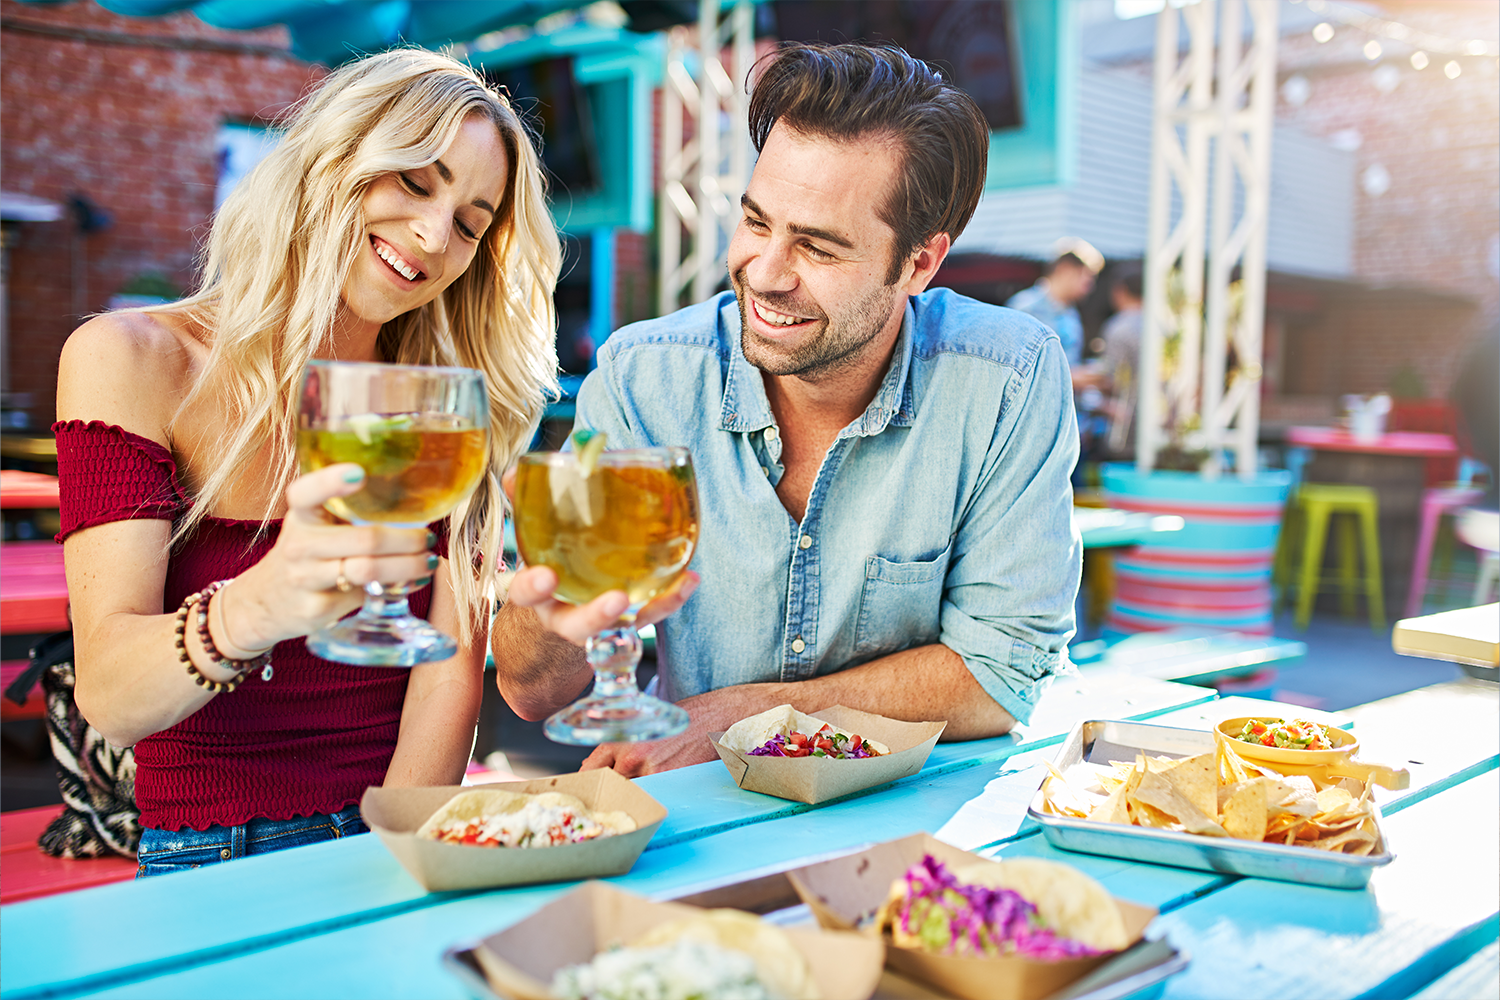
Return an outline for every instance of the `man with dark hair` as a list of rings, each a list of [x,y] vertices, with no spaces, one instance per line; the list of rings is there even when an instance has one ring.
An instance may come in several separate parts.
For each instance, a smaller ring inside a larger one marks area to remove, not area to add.
[[[1102,255],[1090,244],[1083,240],[1066,238],[1056,242],[1052,249],[1052,258],[1044,269],[1043,276],[1032,286],[1013,295],[1006,305],[1034,316],[1058,334],[1070,365],[1077,366],[1082,359],[1083,343],[1083,327],[1076,307],[1093,289],[1096,276],[1105,263]]]
[[[975,209],[984,184],[989,133],[974,103],[925,64],[892,47],[790,45],[771,56],[750,101],[750,130],[760,154],[727,256],[732,291],[669,316],[623,328],[606,341],[578,399],[578,425],[605,432],[610,446],[688,445],[694,457],[701,504],[701,543],[687,585],[642,616],[657,621],[658,693],[690,711],[688,733],[654,743],[601,746],[585,764],[637,774],[713,759],[707,733],[784,702],[810,712],[838,703],[900,719],[946,719],[948,740],[996,736],[1028,718],[1040,690],[1065,665],[1082,551],[1072,524],[1069,478],[1078,451],[1067,364],[1056,334],[1025,315],[927,287]],[[541,635],[530,660],[497,662],[499,689],[522,717],[540,718],[577,697],[591,676],[576,648],[547,640],[540,624],[575,642],[614,621],[626,607],[620,592],[575,609],[554,602],[551,570],[533,567],[517,574],[495,633]]]

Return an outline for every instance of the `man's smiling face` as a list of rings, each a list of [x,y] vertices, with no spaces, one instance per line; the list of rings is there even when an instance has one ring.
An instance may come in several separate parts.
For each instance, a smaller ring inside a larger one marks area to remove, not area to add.
[[[768,135],[742,203],[742,218],[729,246],[728,267],[742,317],[742,348],[748,361],[770,375],[796,375],[812,381],[850,369],[892,341],[902,318],[911,263],[905,264],[896,283],[888,283],[895,233],[876,213],[897,181],[901,162],[893,145],[870,138],[846,143],[798,133],[778,123]]]

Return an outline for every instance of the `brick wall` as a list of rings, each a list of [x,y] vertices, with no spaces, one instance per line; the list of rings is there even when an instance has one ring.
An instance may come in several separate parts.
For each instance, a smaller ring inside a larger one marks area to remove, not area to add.
[[[88,1],[33,6],[0,0],[0,167],[5,189],[61,202],[80,194],[113,218],[108,229],[81,237],[72,221],[20,224],[10,253],[9,324],[12,391],[33,393],[32,422],[44,426],[52,420],[58,352],[80,317],[103,309],[111,295],[136,276],[157,271],[185,289],[193,285],[195,256],[212,212],[217,174],[214,134],[223,122],[265,119],[297,99],[324,71],[288,55],[285,29],[250,32],[219,31],[186,14],[151,19],[119,17]]]
[[[1301,74],[1309,84],[1308,98],[1300,107],[1278,99],[1277,115],[1312,133],[1357,149],[1354,276],[1371,284],[1415,286],[1456,293],[1475,302],[1475,308],[1383,293],[1343,304],[1339,314],[1301,332],[1299,354],[1308,371],[1288,374],[1294,382],[1340,392],[1372,392],[1387,387],[1394,372],[1411,364],[1435,396],[1447,393],[1465,349],[1482,330],[1500,325],[1500,281],[1496,274],[1500,235],[1500,76],[1493,53],[1500,27],[1500,5],[1490,0],[1450,0],[1446,2],[1385,2],[1377,12],[1413,29],[1452,39],[1487,41],[1491,55],[1484,57],[1459,56],[1460,76],[1449,80],[1442,68],[1452,56],[1432,54],[1430,64],[1418,71],[1410,62],[1411,45],[1385,40],[1378,60],[1367,60],[1362,50],[1372,35],[1332,19],[1336,36],[1324,45],[1302,32],[1283,35],[1279,56],[1279,78]],[[1365,182],[1383,170],[1390,182],[1384,191]]]

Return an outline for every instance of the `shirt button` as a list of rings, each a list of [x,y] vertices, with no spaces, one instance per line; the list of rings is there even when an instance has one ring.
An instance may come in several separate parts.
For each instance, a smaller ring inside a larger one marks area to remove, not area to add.
[[[778,436],[778,429],[774,426],[770,426],[765,429],[764,436],[767,440],[775,440]]]
[[[769,471],[768,467],[762,466],[761,468],[764,475],[769,476]]]
[[[792,641],[791,647],[794,652],[800,654],[805,650],[806,646],[805,642],[799,637]]]
[[[232,855],[231,849],[225,848],[220,851],[221,859],[225,860],[229,860]]]
[[[809,549],[813,543],[809,534],[803,534],[800,538],[798,544],[801,549]]]

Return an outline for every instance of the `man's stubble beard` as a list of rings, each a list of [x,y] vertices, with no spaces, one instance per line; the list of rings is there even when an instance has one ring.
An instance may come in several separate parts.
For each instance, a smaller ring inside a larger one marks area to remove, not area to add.
[[[835,320],[825,312],[820,327],[790,353],[762,340],[750,327],[743,272],[731,275],[742,322],[741,346],[747,361],[766,374],[777,376],[795,376],[807,381],[819,381],[856,367],[864,350],[886,326],[894,307],[895,284],[878,286]],[[775,299],[762,295],[766,305],[775,308]]]

